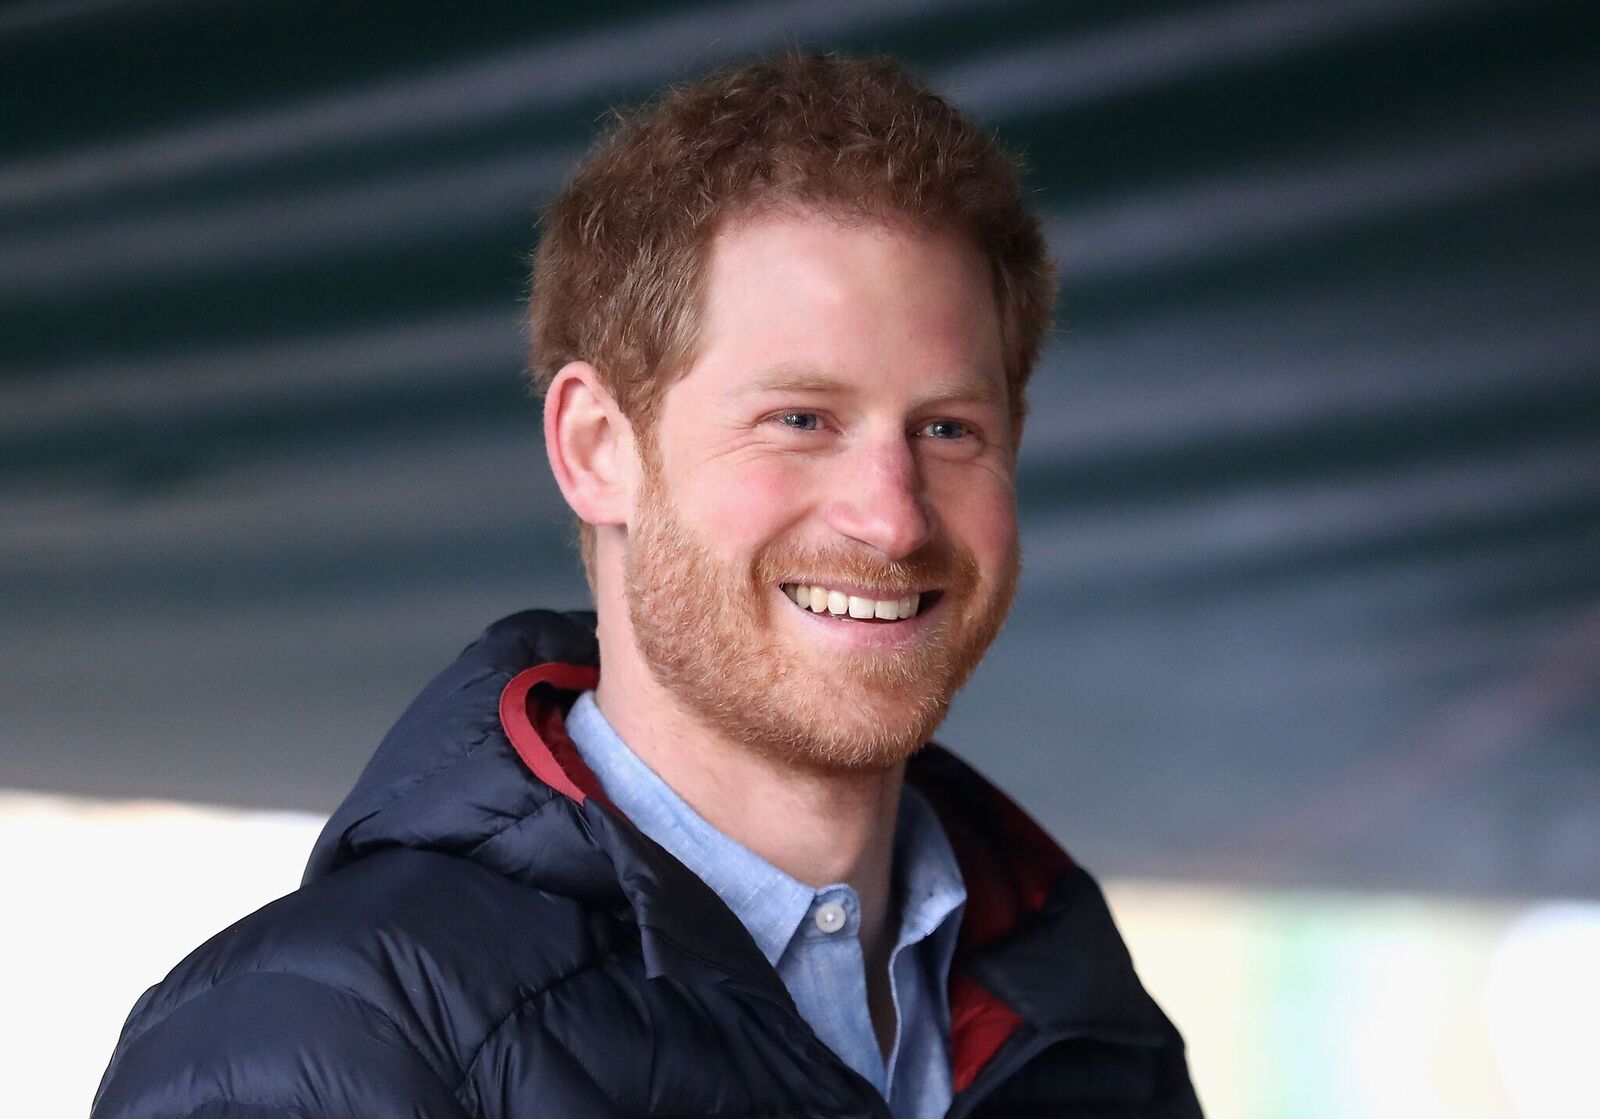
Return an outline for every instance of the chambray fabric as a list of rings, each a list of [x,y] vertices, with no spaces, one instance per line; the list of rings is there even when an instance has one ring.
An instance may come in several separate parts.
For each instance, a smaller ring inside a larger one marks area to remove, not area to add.
[[[880,1091],[896,1119],[928,1119],[946,1114],[952,1095],[949,1049],[950,1019],[947,984],[966,894],[954,853],[929,803],[907,785],[901,796],[895,840],[895,903],[899,921],[889,967],[897,1024],[895,1042],[885,1063],[870,1020],[863,953],[859,939],[860,907],[854,889],[842,883],[813,890],[714,829],[623,743],[587,691],[574,704],[565,722],[568,734],[612,801],[638,827],[701,878],[739,918],[787,988],[800,1013],[825,1044]],[[816,920],[819,909],[833,902],[843,907],[847,921],[834,932],[823,931]]]

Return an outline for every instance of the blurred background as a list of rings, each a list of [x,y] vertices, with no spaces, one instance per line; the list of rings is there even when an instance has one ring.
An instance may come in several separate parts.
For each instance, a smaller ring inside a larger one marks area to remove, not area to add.
[[[363,4],[292,0],[21,0],[0,7],[0,898],[0,1097],[8,1114],[83,1115],[132,999],[207,934],[295,885],[313,834],[410,696],[489,621],[527,605],[578,607],[586,594],[521,372],[520,302],[537,215],[609,110],[716,64],[788,46],[896,53],[1022,152],[1064,276],[1058,331],[1036,375],[1020,480],[1026,576],[1012,621],[941,736],[1001,781],[1105,882],[1143,975],[1188,1038],[1200,1095],[1215,1117],[1600,1115],[1592,1078],[1600,947],[1600,5],[1509,0],[1134,2],[1127,0],[772,0],[748,4]]]

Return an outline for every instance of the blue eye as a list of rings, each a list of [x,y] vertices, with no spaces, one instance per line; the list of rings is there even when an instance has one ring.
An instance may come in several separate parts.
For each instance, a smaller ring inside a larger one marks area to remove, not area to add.
[[[970,432],[966,425],[958,421],[946,419],[934,421],[924,426],[922,431],[935,439],[946,440],[958,440],[966,436]]]
[[[803,412],[792,412],[783,414],[779,417],[779,422],[785,426],[797,431],[816,431],[820,425],[819,417],[815,413]]]

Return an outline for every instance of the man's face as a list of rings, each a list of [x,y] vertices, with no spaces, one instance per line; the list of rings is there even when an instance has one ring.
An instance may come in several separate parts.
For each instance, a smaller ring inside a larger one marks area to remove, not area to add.
[[[1013,469],[1016,434],[1009,419],[997,312],[987,266],[975,249],[957,237],[790,213],[750,219],[720,234],[711,251],[698,359],[665,394],[643,455],[646,472],[628,535],[625,588],[635,639],[650,671],[697,717],[730,738],[791,764],[817,769],[881,768],[899,763],[926,740],[999,630],[1011,603],[1018,571]]]

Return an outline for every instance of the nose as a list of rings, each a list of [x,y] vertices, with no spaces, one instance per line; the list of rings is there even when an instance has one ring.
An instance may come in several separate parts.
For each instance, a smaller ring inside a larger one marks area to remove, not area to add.
[[[841,456],[837,473],[830,481],[834,496],[825,508],[825,519],[832,530],[867,545],[891,561],[900,561],[926,543],[931,533],[931,520],[923,499],[920,470],[905,435],[894,439],[882,439],[863,447],[858,453]]]

